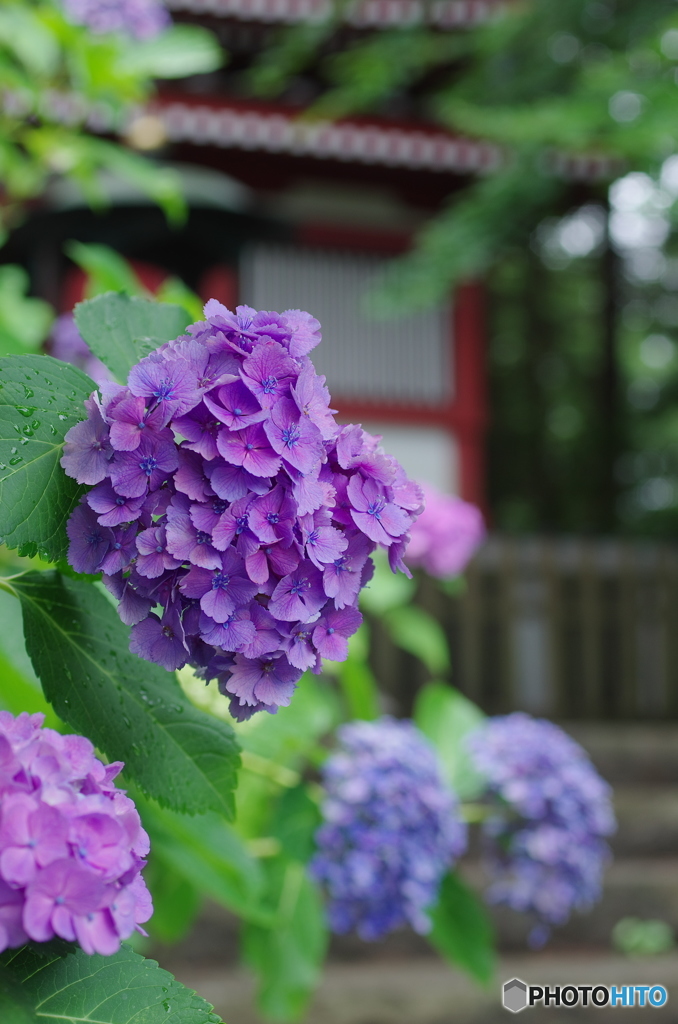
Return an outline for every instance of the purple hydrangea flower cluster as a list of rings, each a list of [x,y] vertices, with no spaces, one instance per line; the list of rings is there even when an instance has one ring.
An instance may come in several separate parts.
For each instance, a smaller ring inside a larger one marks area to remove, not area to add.
[[[327,797],[323,805],[324,823],[315,835],[318,851],[311,863],[311,874],[325,886],[329,899],[328,915],[331,929],[341,935],[354,929],[363,940],[375,940],[406,922],[421,934],[430,931],[431,923],[426,911],[435,904],[442,877],[466,848],[466,827],[459,817],[456,798],[441,780],[435,750],[412,723],[385,716],[374,722],[359,721],[343,726],[337,732],[342,747],[324,763],[323,776]]]
[[[446,495],[427,484],[422,484],[425,502],[425,509],[413,525],[406,560],[409,566],[423,568],[429,575],[443,579],[449,578],[462,572],[485,537],[486,532],[482,514],[476,506],[455,496]]]
[[[147,39],[155,36],[171,23],[168,11],[160,0],[62,0],[66,16],[76,24],[85,26],[95,34],[101,34],[118,32],[136,39]]]
[[[56,936],[79,943],[87,953],[113,954],[135,930],[146,934],[140,926],[152,916],[151,898],[140,873],[150,846],[134,804],[113,782],[123,766],[120,762],[105,765],[94,756],[92,743],[79,735],[63,735],[42,726],[44,715],[23,713],[17,717],[0,710],[0,951],[30,941],[45,942]]]
[[[573,909],[585,910],[601,897],[602,873],[611,853],[605,839],[616,827],[611,801],[611,788],[597,773],[583,748],[556,725],[518,712],[507,716],[494,718],[468,738],[468,747],[477,770],[488,780],[489,794],[495,798],[494,812],[484,826],[490,854],[490,869],[495,878],[487,895],[492,902],[505,903],[517,911],[534,913],[540,921],[530,936],[532,945],[541,945],[549,935],[550,926],[565,923]]]
[[[391,568],[407,572],[402,560],[410,526],[421,508],[422,495],[395,460],[382,452],[376,439],[357,426],[336,426],[329,404],[329,393],[307,354],[320,340],[320,324],[307,313],[291,309],[280,315],[239,306],[236,315],[212,299],[205,307],[206,320],[190,326],[186,335],[159,348],[130,370],[127,387],[105,382],[86,402],[88,418],[69,430],[61,463],[68,474],[91,488],[68,522],[70,564],[80,573],[98,573],[118,600],[121,619],[131,627],[131,651],[172,671],[190,663],[207,681],[216,678],[221,692],[231,696],[231,712],[241,720],[288,703],[304,670],[320,671],[322,659],[345,660],[349,638],[359,627],[358,593],[372,575],[371,553],[378,544],[388,548]]]

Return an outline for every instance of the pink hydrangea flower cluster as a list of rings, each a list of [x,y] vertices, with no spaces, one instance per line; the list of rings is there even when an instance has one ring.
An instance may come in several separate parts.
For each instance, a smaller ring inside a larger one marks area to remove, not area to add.
[[[444,579],[452,577],[462,572],[487,535],[481,511],[474,505],[455,496],[445,495],[430,485],[422,484],[425,503],[425,509],[412,526],[406,557],[407,565],[423,568],[429,575]]]
[[[421,490],[361,427],[336,425],[324,377],[318,376],[307,353],[320,341],[320,323],[304,311],[260,312],[241,305],[235,314],[213,299],[205,307],[206,320],[190,326],[187,334],[162,346],[131,369],[126,387],[104,382],[86,403],[88,418],[69,430],[61,464],[78,482],[92,487],[68,521],[69,561],[78,572],[104,574],[104,582],[119,601],[119,616],[131,627],[131,651],[172,671],[189,663],[231,698],[231,713],[240,720],[287,705],[304,670],[320,671],[322,659],[345,660],[348,638],[359,628],[358,593],[372,575],[370,555],[378,544],[388,549],[392,571],[407,571],[402,560],[410,529],[423,504]]]
[[[129,938],[152,914],[151,898],[140,873],[150,847],[134,803],[112,782],[124,765],[119,762],[105,765],[94,756],[91,742],[79,735],[63,735],[42,726],[44,715],[23,713],[17,717],[0,710],[0,951],[32,941],[45,942],[56,936],[79,943],[86,952],[109,955],[118,951],[121,940]]]

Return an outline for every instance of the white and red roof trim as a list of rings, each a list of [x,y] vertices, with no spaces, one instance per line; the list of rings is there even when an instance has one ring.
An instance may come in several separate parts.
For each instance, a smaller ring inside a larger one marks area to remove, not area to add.
[[[178,143],[274,153],[436,172],[475,173],[493,170],[501,158],[501,150],[494,144],[456,136],[438,129],[413,125],[355,119],[335,121],[299,119],[298,112],[284,107],[274,107],[223,99],[208,101],[183,97],[162,96],[153,101],[148,111],[163,120],[169,141]]]

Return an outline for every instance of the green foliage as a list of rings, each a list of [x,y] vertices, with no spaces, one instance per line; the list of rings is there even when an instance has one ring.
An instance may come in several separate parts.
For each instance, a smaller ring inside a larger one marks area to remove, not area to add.
[[[0,636],[0,705],[16,716],[23,711],[31,713],[40,712],[45,715],[45,725],[58,730],[62,728],[62,724],[45,698],[26,651],[23,635],[21,608],[15,598],[5,591],[0,590],[0,620],[3,626]]]
[[[246,919],[270,926],[274,920],[271,911],[260,906],[264,882],[259,862],[255,859],[232,827],[219,816],[211,814],[188,818],[143,799],[137,799],[144,826],[150,835],[152,848],[171,869],[200,892]]]
[[[59,464],[66,432],[86,414],[82,403],[96,386],[87,376],[76,368],[47,356],[29,355],[0,358],[0,538],[11,548],[19,547],[28,553],[44,552],[50,560],[57,560],[65,555],[67,548],[65,524],[84,490],[62,472]]]
[[[247,923],[243,933],[243,952],[245,960],[257,973],[260,983],[258,999],[261,1010],[272,1019],[284,1021],[296,1018],[302,1014],[317,983],[327,944],[327,937],[321,900],[316,887],[306,874],[302,863],[280,856],[265,862],[267,885],[266,899],[275,917],[275,927],[267,928]]]
[[[392,573],[382,552],[376,552],[374,557],[375,569],[374,575],[367,586],[360,592],[360,600],[361,608],[374,615],[380,615],[390,609],[411,604],[417,584],[413,579],[408,579],[403,573]]]
[[[369,628],[365,622],[349,641],[349,651],[347,659],[335,667],[349,719],[375,720],[380,714],[378,685],[367,659],[369,639]]]
[[[88,1021],[98,1024],[176,1024],[219,1024],[220,1019],[210,1004],[182,985],[153,961],[144,959],[125,945],[113,956],[88,955],[78,948],[59,940],[44,944],[30,944],[24,947],[5,951],[0,958],[0,1011],[6,1024],[71,1024]]]
[[[388,630],[392,640],[397,646],[419,658],[433,675],[445,673],[450,667],[450,662],[447,642],[443,629],[436,619],[418,605],[413,604],[406,607],[393,608],[384,613],[382,621]]]
[[[196,68],[201,74],[217,70],[225,61],[216,37],[197,26],[184,24],[172,26],[155,38],[128,43],[118,59],[117,67],[125,73],[147,77],[165,79],[182,78],[196,73]]]
[[[612,931],[612,943],[615,949],[629,956],[658,955],[674,949],[676,944],[675,935],[671,925],[664,921],[656,919],[645,920],[634,917],[626,917],[617,922]]]
[[[152,297],[135,272],[130,263],[115,250],[108,245],[70,241],[64,247],[67,254],[87,274],[86,295],[88,299],[106,292],[119,292],[148,299]],[[173,304],[182,307],[194,322],[203,317],[203,302],[180,278],[169,276],[162,284],[155,296],[158,302]]]
[[[97,295],[108,292],[116,292],[144,297],[148,297],[145,289],[127,260],[109,246],[95,243],[88,244],[72,240],[64,245],[64,253],[87,274],[86,298],[90,299]]]
[[[482,724],[485,717],[477,706],[452,687],[440,682],[431,682],[422,688],[417,695],[413,717],[417,726],[436,748],[445,779],[461,799],[474,799],[484,790],[485,782],[472,766],[464,744],[467,735]]]
[[[306,785],[301,784],[283,792],[275,806],[270,830],[273,837],[277,838],[285,855],[292,859],[306,863],[310,860],[315,849],[314,835],[322,820],[318,805],[311,797]]]
[[[193,815],[211,809],[229,817],[233,815],[233,794],[239,760],[232,729],[190,705],[173,675],[153,664],[143,663],[128,651],[128,632],[108,600],[89,584],[68,579],[55,572],[26,574],[11,583],[22,604],[27,649],[47,697],[59,716],[76,730],[88,736],[109,758],[124,760],[127,772],[141,788],[162,804]]]
[[[604,337],[609,309],[596,258],[575,260],[557,269],[549,269],[534,249],[515,249],[495,264],[489,284],[490,338],[488,368],[490,376],[493,414],[489,437],[490,500],[498,529],[513,531],[555,530],[562,533],[610,529],[603,519],[600,492],[611,469],[603,443],[609,408],[600,400],[604,371]]]
[[[153,79],[180,77],[215,70],[223,61],[219,44],[211,34],[196,26],[172,25],[151,41],[133,41],[120,34],[94,34],[69,22],[58,0],[27,3],[23,0],[5,0],[0,11],[0,76],[15,102],[4,104],[0,117],[0,174],[6,194],[0,214],[1,227],[17,222],[25,202],[41,193],[55,172],[68,177],[80,186],[88,200],[95,205],[106,201],[99,183],[101,170],[113,171],[133,182],[164,207],[169,217],[180,218],[185,210],[176,176],[116,143],[87,135],[87,119],[93,109],[107,114],[111,131],[122,130],[135,104],[143,103],[153,92]],[[70,98],[73,112],[67,121],[59,115],[55,96]]]
[[[236,735],[244,751],[269,761],[272,767],[278,765],[294,769],[302,767],[308,758],[312,759],[319,739],[330,732],[340,721],[340,711],[336,697],[328,685],[321,679],[306,673],[300,681],[295,692],[292,706],[280,708],[275,715],[262,714],[254,716],[250,721],[235,726]],[[218,694],[217,705],[225,709],[228,703]],[[205,685],[200,681],[201,690],[205,691]]]
[[[478,898],[455,873],[449,873],[442,882],[438,904],[430,913],[433,926],[428,938],[432,945],[446,958],[469,973],[481,983],[487,985],[493,978],[495,967],[493,930],[486,910]]]
[[[75,320],[82,336],[92,351],[112,372],[118,381],[125,382],[130,370],[139,360],[164,343],[175,338],[182,333],[190,322],[190,315],[180,307],[122,294],[108,292],[75,306]]]
[[[194,884],[170,865],[154,847],[148,864],[144,870],[144,879],[151,893],[154,909],[153,915],[147,927],[152,937],[166,944],[177,942],[190,930],[201,908],[200,894]]]
[[[612,9],[580,0],[555,5],[549,0],[534,0],[526,4],[506,4],[499,15],[463,33],[441,34],[438,29],[414,25],[373,33],[341,50],[323,44],[334,32],[343,7],[335,3],[324,19],[313,26],[315,46],[308,27],[289,29],[277,44],[260,56],[252,81],[260,92],[278,90],[305,66],[311,66],[327,87],[309,113],[334,117],[368,109],[382,113],[394,96],[408,88],[428,115],[448,129],[498,143],[497,164],[419,233],[415,251],[396,262],[373,299],[375,311],[388,315],[425,306],[447,295],[451,285],[486,271],[509,246],[525,243],[541,218],[567,204],[571,184],[553,171],[554,155],[604,154],[637,169],[654,170],[678,145],[674,82],[675,54],[665,37],[678,23],[671,0],[655,0],[643,5],[623,0]],[[616,114],[615,97],[637,98],[633,112]]]
[[[47,336],[53,317],[53,313],[49,305],[40,299],[28,297],[29,279],[25,269],[14,265],[0,266],[0,355],[21,354],[36,351]]]

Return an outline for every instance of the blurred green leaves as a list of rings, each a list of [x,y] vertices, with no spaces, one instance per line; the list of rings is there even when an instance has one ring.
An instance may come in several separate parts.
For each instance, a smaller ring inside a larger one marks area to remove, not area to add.
[[[123,129],[134,104],[143,104],[153,92],[155,79],[180,77],[212,71],[224,62],[220,46],[212,34],[197,26],[183,25],[171,26],[149,41],[133,41],[118,33],[97,35],[67,20],[61,4],[54,0],[26,3],[21,0],[6,0],[0,10],[0,73],[6,93],[0,118],[0,176],[7,194],[0,212],[5,227],[14,224],[21,215],[21,203],[40,194],[54,174],[66,176],[78,184],[90,204],[103,205],[107,198],[98,181],[102,171],[112,172],[132,182],[162,206],[170,218],[176,220],[185,212],[176,177],[169,171],[114,142],[90,134],[93,113],[101,131],[114,133]]]
[[[462,968],[483,984],[487,985],[492,979],[495,967],[494,940],[493,930],[487,911],[480,900],[461,879],[457,873],[451,872],[443,880],[437,905],[430,913],[433,926],[428,938],[433,946],[454,965]]]
[[[54,315],[49,304],[40,299],[28,297],[29,281],[28,275],[22,267],[11,265],[0,266],[0,355],[7,355],[37,352],[47,335]]]
[[[154,298],[158,302],[176,305],[186,310],[190,318],[195,321],[203,318],[203,302],[180,278],[171,276],[165,279],[154,296],[148,291],[129,262],[115,250],[107,245],[95,243],[84,243],[73,240],[65,243],[64,252],[87,274],[85,298],[89,299],[106,292],[116,292],[147,299]]]
[[[124,73],[162,79],[182,78],[199,73],[208,73],[222,66],[224,58],[216,37],[196,25],[174,25],[154,38],[142,41],[129,42],[117,60],[117,68]]]
[[[247,922],[243,936],[243,952],[245,961],[256,971],[260,981],[259,1004],[263,1012],[272,1019],[284,1021],[297,1018],[302,1014],[318,981],[327,945],[327,935],[322,905],[317,888],[308,876],[302,863],[280,856],[264,862],[266,878],[266,899],[276,920],[275,928],[266,928]]]
[[[477,706],[452,687],[440,682],[431,682],[422,688],[417,695],[414,712],[414,722],[436,748],[445,780],[462,800],[473,799],[483,791],[485,784],[484,780],[474,769],[465,748],[465,740],[467,735],[482,724],[484,716]]]
[[[506,4],[494,17],[460,32],[440,32],[438,27],[416,24],[391,28],[357,39],[337,50],[325,44],[343,13],[343,6],[335,2],[323,21],[284,32],[275,46],[260,56],[253,78],[254,88],[267,93],[280,89],[305,67],[311,67],[326,87],[312,107],[310,115],[336,117],[369,110],[382,115],[407,96],[417,113],[455,132],[497,143],[496,160],[419,233],[414,252],[394,262],[373,295],[373,311],[384,316],[424,307],[445,297],[457,283],[486,271],[512,244],[524,245],[542,218],[567,204],[572,183],[557,167],[568,159],[602,157],[610,161],[602,172],[610,180],[624,166],[653,171],[678,145],[678,120],[675,103],[676,52],[664,40],[678,25],[674,4],[667,0],[653,0],[643,5],[623,0],[612,9],[580,0],[555,5],[549,0],[534,0],[527,4]]]

